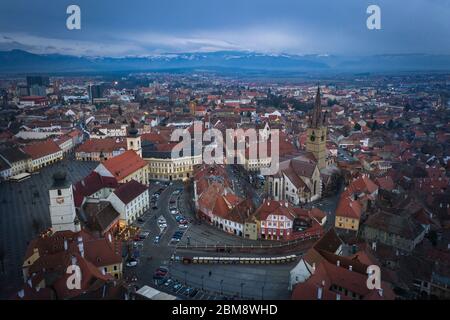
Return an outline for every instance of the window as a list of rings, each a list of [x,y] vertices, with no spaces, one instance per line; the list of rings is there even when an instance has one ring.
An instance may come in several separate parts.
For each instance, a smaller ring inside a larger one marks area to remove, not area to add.
[[[62,192],[59,188],[57,191],[58,196],[61,196],[62,194]]]

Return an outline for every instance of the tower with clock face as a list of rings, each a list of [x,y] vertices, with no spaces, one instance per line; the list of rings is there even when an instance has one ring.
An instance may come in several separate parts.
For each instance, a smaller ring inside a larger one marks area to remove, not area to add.
[[[66,179],[65,173],[59,172],[53,175],[53,184],[49,191],[50,204],[49,207],[53,232],[69,230],[75,232],[80,231],[80,225],[76,214],[72,186]]]
[[[327,133],[326,120],[325,116],[322,112],[321,100],[320,93],[320,87],[318,87],[316,96],[315,100],[315,104],[312,115],[307,132],[306,150],[314,155],[318,165],[319,169],[326,168],[326,158],[327,154],[326,145]]]

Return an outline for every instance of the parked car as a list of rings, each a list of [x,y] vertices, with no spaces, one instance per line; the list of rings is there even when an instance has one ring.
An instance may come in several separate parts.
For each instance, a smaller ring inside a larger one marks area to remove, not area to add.
[[[136,259],[129,259],[128,261],[127,259],[126,266],[129,267],[133,267],[137,266],[138,262]]]
[[[175,283],[177,284],[173,285],[172,289],[175,293],[176,292],[182,287],[182,284],[179,283]]]
[[[165,283],[163,284],[166,286],[170,286],[173,282],[173,280],[171,279],[167,279]]]
[[[157,268],[154,273],[154,275],[165,276],[168,274],[168,269],[164,268]]]
[[[155,237],[153,242],[155,243],[153,244],[159,244],[160,240],[160,236],[159,235]]]

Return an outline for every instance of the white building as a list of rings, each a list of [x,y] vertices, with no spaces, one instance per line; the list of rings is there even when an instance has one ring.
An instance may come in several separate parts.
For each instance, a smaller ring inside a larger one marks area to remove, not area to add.
[[[134,180],[132,180],[122,185],[109,195],[108,200],[112,205],[116,211],[120,213],[120,218],[121,222],[126,224],[130,224],[138,218],[143,215],[145,211],[149,209],[150,203],[148,188],[144,185]]]
[[[76,232],[80,231],[80,225],[76,214],[72,186],[66,179],[65,173],[56,173],[53,177],[54,182],[52,186],[49,190],[50,205],[49,206],[52,228],[53,232],[70,230],[71,231]]]

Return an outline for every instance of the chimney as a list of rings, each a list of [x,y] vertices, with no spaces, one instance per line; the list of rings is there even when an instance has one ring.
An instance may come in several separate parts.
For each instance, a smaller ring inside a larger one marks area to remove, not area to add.
[[[352,271],[352,265],[349,265],[349,271]]]
[[[340,294],[336,294],[336,300],[341,300],[341,298]]]
[[[373,243],[372,241],[372,250],[375,251],[376,251],[377,245],[378,244],[374,241]]]
[[[339,268],[340,266],[340,261],[338,259],[336,264]]]
[[[321,287],[319,287],[317,293],[317,299],[320,300],[322,299],[323,288]]]
[[[315,261],[312,266],[312,271],[311,269],[313,275],[315,272],[316,266]]]

